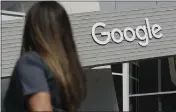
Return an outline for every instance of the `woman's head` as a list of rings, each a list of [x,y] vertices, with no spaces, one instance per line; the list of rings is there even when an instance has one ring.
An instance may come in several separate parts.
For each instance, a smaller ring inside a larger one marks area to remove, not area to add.
[[[83,72],[81,68],[81,66],[79,62],[75,44],[73,38],[70,22],[67,14],[64,8],[58,3],[54,1],[42,1],[44,2],[39,2],[32,6],[30,10],[28,12],[26,16],[25,26],[24,27],[23,38],[22,53],[24,52],[35,51],[41,55],[41,56],[51,69],[54,73],[58,82],[64,89],[64,91],[66,95],[66,100],[68,104],[68,106],[75,106],[79,105],[82,100],[84,99],[86,90],[85,87],[85,82]]]
[[[31,49],[41,53],[52,52],[57,49],[60,44],[64,44],[64,43],[66,39],[71,40],[66,42],[71,42],[72,38],[72,33],[70,24],[69,19],[66,12],[62,6],[56,2],[52,1],[47,1],[45,2],[38,2],[37,4],[33,5],[29,11],[26,16],[26,20],[24,32],[24,40],[25,40],[29,43],[25,43],[25,50],[29,50]],[[71,43],[66,43],[69,44]],[[76,46],[71,46],[74,47]]]

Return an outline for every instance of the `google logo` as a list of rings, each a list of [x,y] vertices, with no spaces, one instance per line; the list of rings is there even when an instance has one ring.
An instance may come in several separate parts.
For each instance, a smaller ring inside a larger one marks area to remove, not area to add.
[[[135,30],[130,27],[126,27],[123,31],[123,33],[120,29],[116,28],[114,29],[110,32],[101,32],[101,36],[106,36],[108,37],[104,40],[103,41],[98,39],[96,36],[95,31],[97,27],[101,27],[105,28],[106,24],[101,22],[94,24],[92,28],[92,37],[94,41],[100,45],[105,45],[109,43],[109,42],[111,38],[114,42],[119,44],[120,43],[125,39],[126,41],[131,42],[135,40],[136,38],[136,36],[139,40],[138,44],[142,46],[147,46],[149,42],[149,39],[152,39],[154,37],[158,39],[159,39],[164,35],[158,31],[162,30],[161,29],[161,27],[157,24],[152,25],[152,26],[151,28],[149,22],[148,18],[145,18],[145,21],[146,25],[142,26],[137,26],[136,30]],[[131,33],[132,35],[130,38],[127,34],[127,32]],[[139,32],[141,30],[144,34],[142,37]],[[120,37],[115,37],[116,32],[119,36]]]

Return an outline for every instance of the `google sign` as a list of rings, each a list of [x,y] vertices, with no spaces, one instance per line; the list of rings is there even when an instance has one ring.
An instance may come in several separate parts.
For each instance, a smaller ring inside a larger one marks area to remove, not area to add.
[[[109,43],[109,42],[111,38],[114,42],[119,44],[120,43],[125,39],[126,41],[131,42],[135,40],[136,38],[136,36],[139,40],[138,44],[142,46],[147,46],[149,42],[149,39],[152,39],[154,37],[158,39],[160,39],[163,35],[164,34],[158,32],[162,29],[161,28],[158,24],[151,25],[153,26],[151,28],[149,22],[148,18],[145,18],[146,25],[142,26],[138,26],[135,30],[130,27],[126,27],[122,32],[120,29],[116,28],[114,29],[110,32],[101,32],[101,36],[106,36],[108,37],[104,40],[103,41],[98,39],[95,34],[95,31],[97,27],[103,27],[103,28],[107,25],[104,23],[100,22],[93,25],[92,30],[92,37],[96,43],[100,44],[101,45],[105,45]],[[133,35],[129,37],[127,34],[127,32],[131,33]],[[118,40],[115,36],[116,32],[119,35]],[[144,34],[142,37],[139,32],[141,30]]]

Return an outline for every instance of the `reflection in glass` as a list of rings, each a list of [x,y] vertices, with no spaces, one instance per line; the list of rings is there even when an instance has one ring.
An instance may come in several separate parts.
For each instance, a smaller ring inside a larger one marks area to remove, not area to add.
[[[171,80],[176,87],[176,57],[171,57],[167,60],[169,60],[169,69],[171,77]]]

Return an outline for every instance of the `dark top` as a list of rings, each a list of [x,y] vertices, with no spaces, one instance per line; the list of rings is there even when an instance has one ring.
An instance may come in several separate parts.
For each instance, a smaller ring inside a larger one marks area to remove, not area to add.
[[[10,84],[8,90],[6,94],[4,105],[6,111],[4,112],[25,112],[29,109],[27,109],[26,100],[28,97],[28,96],[38,92],[48,92],[51,94],[52,100],[53,109],[62,109],[67,110],[63,98],[64,100],[64,96],[63,93],[56,82],[51,71],[44,62],[39,55],[35,52],[32,52],[22,55],[20,58],[17,62],[12,75]]]

